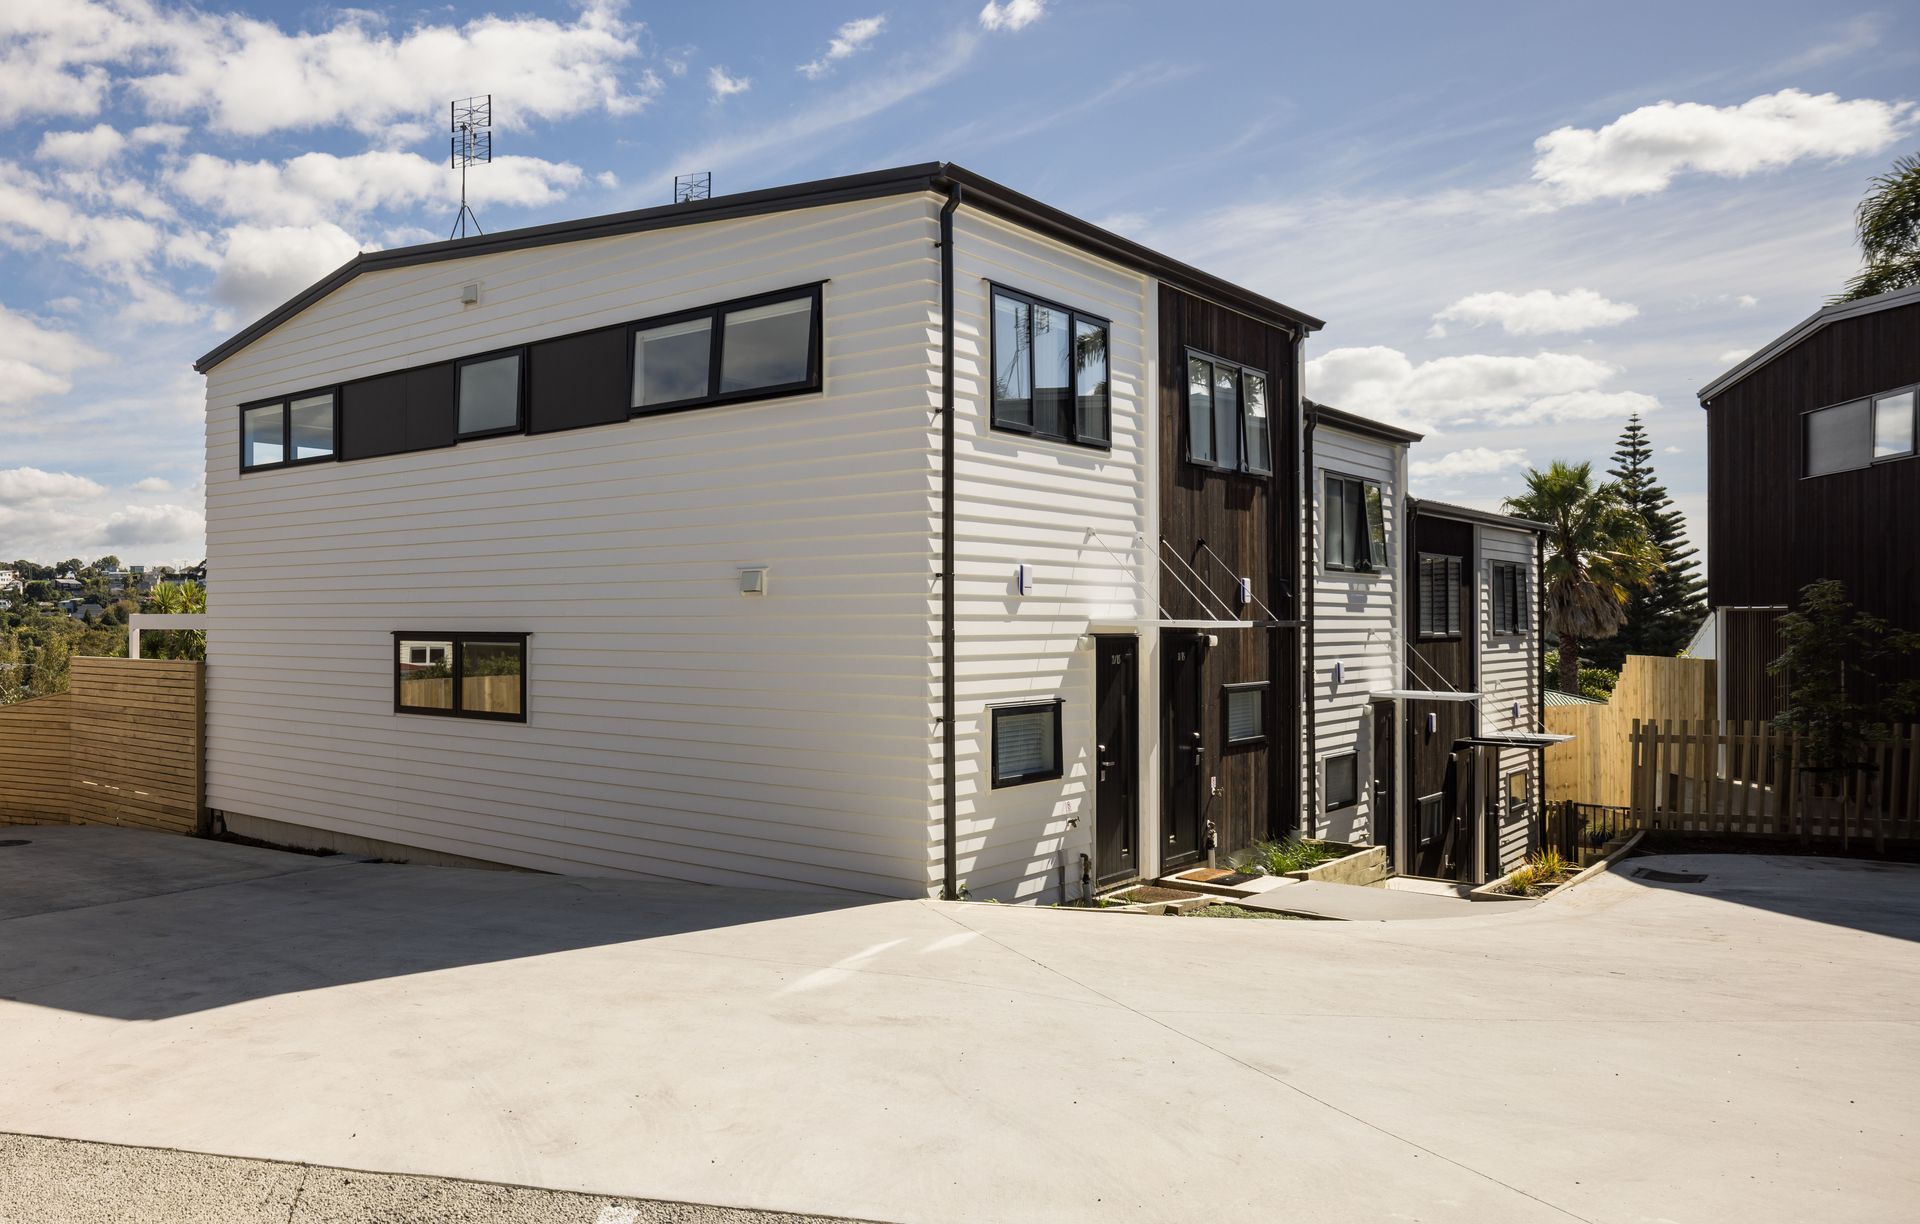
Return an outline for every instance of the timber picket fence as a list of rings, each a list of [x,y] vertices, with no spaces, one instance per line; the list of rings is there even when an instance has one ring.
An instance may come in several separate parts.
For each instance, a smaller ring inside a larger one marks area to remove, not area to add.
[[[1805,772],[1802,739],[1776,731],[1768,723],[1634,719],[1630,736],[1631,771],[1630,820],[1642,827],[1675,832],[1797,838],[1803,841],[1837,842],[1842,848],[1864,841],[1882,849],[1887,841],[1920,841],[1920,726],[1900,726],[1870,748],[1865,768],[1835,776]]]

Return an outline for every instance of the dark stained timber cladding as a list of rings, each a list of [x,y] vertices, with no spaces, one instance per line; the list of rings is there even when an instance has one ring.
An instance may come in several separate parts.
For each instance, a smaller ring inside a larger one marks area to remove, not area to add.
[[[1867,467],[1803,479],[1803,412],[1920,382],[1920,303],[1831,323],[1708,401],[1709,494],[1707,555],[1711,603],[1726,608],[1793,606],[1805,584],[1828,578],[1842,581],[1855,604],[1904,628],[1920,629],[1920,548],[1914,543],[1920,523],[1920,457],[1890,459]],[[1743,677],[1727,676],[1729,717],[1740,717],[1734,698],[1748,711],[1766,710],[1779,697],[1763,671]],[[1766,651],[1762,643],[1749,643],[1750,673]],[[1887,680],[1920,674],[1919,668],[1898,668],[1880,677]]]
[[[1413,555],[1430,554],[1462,558],[1463,579],[1459,593],[1458,622],[1463,631],[1456,637],[1426,639],[1409,634],[1407,688],[1465,692],[1474,690],[1477,619],[1473,614],[1475,594],[1471,578],[1477,571],[1473,524],[1416,512],[1413,521]],[[1411,818],[1417,798],[1443,792],[1450,830],[1457,832],[1461,809],[1468,796],[1451,750],[1456,740],[1475,734],[1475,706],[1467,701],[1406,701],[1408,763],[1401,811]],[[1415,836],[1412,851],[1416,874],[1438,875],[1443,869],[1445,846],[1437,845],[1421,850]],[[1416,626],[1423,589],[1420,566],[1410,566],[1405,617]]]
[[[451,362],[347,383],[342,387],[340,455],[349,460],[437,448],[454,443],[454,374]]]
[[[1192,566],[1232,608],[1236,577],[1250,577],[1256,596],[1282,620],[1298,619],[1293,590],[1298,560],[1298,488],[1291,456],[1297,454],[1299,422],[1294,410],[1295,340],[1284,330],[1162,284],[1160,292],[1160,482],[1164,549],[1174,569],[1193,582],[1173,556]],[[1203,653],[1202,741],[1206,746],[1206,774],[1219,776],[1220,793],[1207,799],[1204,818],[1213,822],[1223,854],[1297,827],[1301,797],[1294,779],[1301,705],[1298,632],[1297,628],[1221,629],[1217,645]],[[1268,374],[1271,446],[1277,472],[1273,477],[1216,471],[1188,463],[1185,430],[1186,351],[1189,347]],[[1223,685],[1268,680],[1265,743],[1227,746]],[[1219,605],[1206,606],[1166,578],[1161,593],[1169,618],[1188,619],[1222,615]],[[1253,622],[1266,619],[1257,605],[1235,612]],[[1199,547],[1202,541],[1225,562],[1224,568]]]
[[[530,345],[529,392],[529,433],[542,433],[620,422],[628,419],[630,395],[627,346],[628,328],[621,326]]]

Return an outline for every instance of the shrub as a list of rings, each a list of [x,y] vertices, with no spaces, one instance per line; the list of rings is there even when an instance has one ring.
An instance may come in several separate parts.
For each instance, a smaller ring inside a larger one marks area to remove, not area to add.
[[[1339,856],[1339,852],[1320,844],[1309,843],[1296,838],[1289,838],[1279,842],[1267,841],[1257,842],[1231,860],[1230,865],[1237,871],[1255,874],[1282,875],[1289,872],[1305,870]]]

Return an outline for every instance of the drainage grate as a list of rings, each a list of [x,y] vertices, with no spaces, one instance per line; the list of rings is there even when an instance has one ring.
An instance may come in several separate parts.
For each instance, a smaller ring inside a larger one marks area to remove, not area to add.
[[[0,848],[20,846],[31,844],[28,839],[0,839]]]
[[[1672,872],[1649,868],[1638,868],[1632,873],[1636,878],[1665,883],[1700,883],[1707,879],[1706,874],[1698,873]]]

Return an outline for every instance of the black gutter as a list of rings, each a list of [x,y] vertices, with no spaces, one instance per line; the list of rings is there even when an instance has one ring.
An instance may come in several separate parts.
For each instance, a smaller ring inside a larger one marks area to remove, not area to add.
[[[1315,485],[1313,447],[1318,411],[1307,411],[1302,388],[1304,336],[1295,335],[1294,405],[1297,419],[1304,419],[1300,466],[1300,520],[1305,538],[1300,550],[1301,564],[1297,600],[1298,618],[1303,627],[1304,666],[1301,671],[1306,689],[1305,770],[1308,802],[1303,816],[1308,837],[1316,836],[1319,793],[1319,775],[1317,757],[1317,689],[1315,645],[1315,603],[1312,579],[1316,571],[1318,531],[1312,513]],[[1303,771],[1297,767],[1294,778],[1299,779]]]
[[[942,355],[941,406],[941,621],[942,629],[943,859],[944,863],[943,898],[959,900],[957,872],[957,824],[955,571],[955,373],[953,215],[962,201],[964,188],[957,182],[946,183],[948,197],[940,212],[939,237],[941,256]]]
[[[1176,260],[950,163],[933,162],[860,174],[382,251],[364,252],[202,356],[193,367],[202,374],[363,273],[562,243],[919,192],[946,192],[950,185],[961,185],[972,195],[970,205],[1019,223],[1075,247],[1158,277],[1167,283],[1268,324],[1294,331],[1317,331],[1324,322]]]

